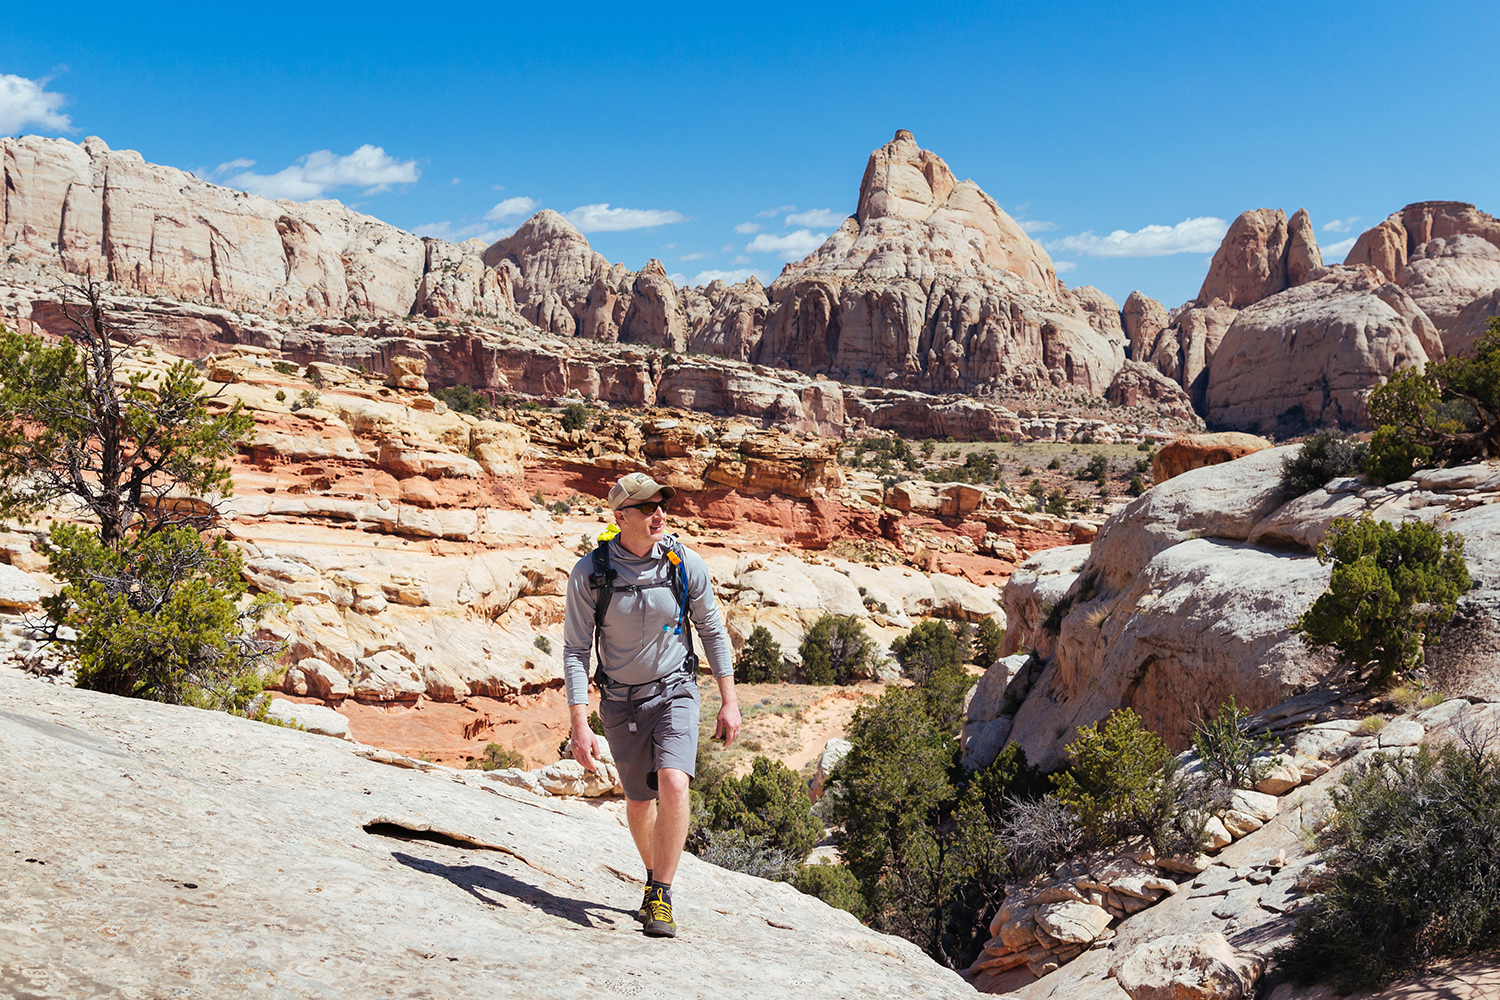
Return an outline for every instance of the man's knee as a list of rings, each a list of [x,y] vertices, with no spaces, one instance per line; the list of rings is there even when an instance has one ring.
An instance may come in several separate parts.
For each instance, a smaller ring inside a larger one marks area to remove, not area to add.
[[[675,798],[680,798],[688,793],[691,777],[685,772],[676,768],[662,768],[656,772],[659,792],[664,797],[671,796]]]

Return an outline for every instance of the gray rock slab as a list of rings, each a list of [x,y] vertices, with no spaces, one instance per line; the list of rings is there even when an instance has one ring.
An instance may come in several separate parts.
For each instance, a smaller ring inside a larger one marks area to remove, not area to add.
[[[719,869],[686,855],[674,884],[680,936],[672,941],[644,939],[632,915],[640,900],[639,861],[624,827],[584,805],[545,799],[490,783],[470,787],[445,769],[406,770],[359,758],[346,742],[199,710],[134,701],[0,676],[0,791],[5,891],[0,897],[0,993],[41,998],[258,996],[271,999],[422,996],[433,998],[514,997],[588,1000],[616,996],[973,997],[973,989],[904,940],[871,932],[850,916],[786,886]]]
[[[1413,746],[1420,743],[1426,732],[1423,724],[1413,719],[1394,719],[1385,725],[1378,734],[1378,745],[1383,748]]]

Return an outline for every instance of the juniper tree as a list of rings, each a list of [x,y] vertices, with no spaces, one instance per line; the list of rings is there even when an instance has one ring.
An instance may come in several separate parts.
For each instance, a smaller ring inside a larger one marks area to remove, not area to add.
[[[54,509],[92,524],[87,528],[58,520],[50,530],[51,567],[63,586],[43,603],[47,621],[34,623],[49,641],[64,643],[76,660],[78,686],[172,702],[241,711],[251,708],[262,688],[262,670],[274,646],[250,635],[271,600],[246,601],[239,554],[221,539],[204,540],[215,513],[208,496],[231,486],[227,461],[253,424],[238,404],[212,410],[193,365],[180,360],[164,370],[144,364],[153,352],[110,322],[100,287],[88,279],[76,290],[83,302],[64,301],[67,334],[55,342],[0,327],[0,517],[26,517]]]

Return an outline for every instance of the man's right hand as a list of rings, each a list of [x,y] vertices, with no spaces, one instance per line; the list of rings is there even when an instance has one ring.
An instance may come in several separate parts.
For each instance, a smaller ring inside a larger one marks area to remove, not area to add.
[[[573,758],[590,772],[596,771],[599,757],[598,737],[589,727],[587,718],[588,706],[572,706],[570,746]]]

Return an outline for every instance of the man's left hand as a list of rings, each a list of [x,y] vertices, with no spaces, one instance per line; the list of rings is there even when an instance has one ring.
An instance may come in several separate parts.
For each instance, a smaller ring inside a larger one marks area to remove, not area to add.
[[[737,737],[741,728],[741,713],[736,703],[726,703],[719,709],[714,735],[715,739],[722,738],[724,746],[731,744]]]

